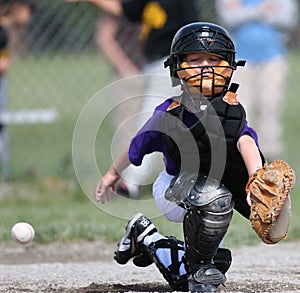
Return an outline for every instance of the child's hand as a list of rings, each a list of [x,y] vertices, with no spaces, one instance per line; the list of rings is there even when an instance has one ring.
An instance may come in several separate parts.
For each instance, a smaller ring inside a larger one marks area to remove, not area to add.
[[[110,187],[115,193],[116,189],[116,182],[120,179],[120,175],[116,174],[112,174],[108,172],[109,173],[106,173],[102,179],[101,179],[96,188],[96,201],[101,202],[103,205],[105,202],[105,200],[109,201],[110,199]]]

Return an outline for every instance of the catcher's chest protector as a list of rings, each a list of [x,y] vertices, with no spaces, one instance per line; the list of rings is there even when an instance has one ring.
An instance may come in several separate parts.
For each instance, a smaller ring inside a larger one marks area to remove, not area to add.
[[[244,109],[240,104],[236,105],[230,105],[225,102],[220,97],[215,99],[201,112],[194,115],[198,117],[192,126],[187,127],[182,123],[185,108],[182,104],[170,110],[164,115],[162,128],[165,135],[165,141],[167,148],[169,154],[180,169],[181,163],[183,157],[185,169],[188,166],[194,166],[196,158],[200,155],[200,172],[206,173],[210,171],[212,149],[217,154],[225,153],[219,150],[226,148],[226,169],[239,168],[238,172],[245,172],[245,167],[240,154],[237,149],[236,144],[240,134],[243,129],[245,124],[246,116]],[[195,142],[191,142],[191,133],[197,144],[197,149],[193,146]],[[180,171],[191,171],[186,169]]]

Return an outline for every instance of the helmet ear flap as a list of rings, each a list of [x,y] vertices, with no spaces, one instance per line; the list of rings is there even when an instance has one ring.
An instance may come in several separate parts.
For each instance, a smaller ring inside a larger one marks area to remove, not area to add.
[[[165,68],[169,67],[172,84],[172,88],[173,87],[180,85],[180,81],[178,76],[177,73],[177,57],[176,57],[173,55],[172,55],[164,62],[164,66]]]

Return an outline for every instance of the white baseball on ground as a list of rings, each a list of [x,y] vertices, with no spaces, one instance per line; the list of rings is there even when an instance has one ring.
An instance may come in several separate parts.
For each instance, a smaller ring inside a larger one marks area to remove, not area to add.
[[[11,229],[11,235],[18,243],[22,244],[26,244],[30,243],[33,239],[35,234],[35,232],[32,226],[29,224],[25,222],[18,222],[20,223],[16,223]]]

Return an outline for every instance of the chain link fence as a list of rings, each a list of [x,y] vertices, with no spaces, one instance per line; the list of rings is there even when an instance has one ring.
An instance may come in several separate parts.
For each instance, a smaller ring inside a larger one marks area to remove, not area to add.
[[[82,109],[92,96],[112,81],[115,71],[114,65],[109,61],[96,37],[103,26],[103,22],[107,15],[87,3],[78,3],[74,4],[66,3],[62,0],[36,0],[37,8],[34,12],[29,25],[12,33],[11,49],[13,53],[13,62],[7,76],[2,78],[1,88],[7,86],[7,94],[1,96],[3,103],[3,116],[6,138],[1,138],[1,163],[3,180],[22,180],[39,177],[57,177],[69,179],[75,178],[72,161],[72,138],[77,119]],[[107,27],[115,33],[116,40],[121,43],[125,53],[132,58],[137,67],[141,66],[144,60],[137,42],[139,27],[123,20],[119,22],[114,19]],[[199,19],[206,21],[217,21],[213,0],[207,1],[199,1]],[[295,51],[299,50],[300,40],[298,29],[290,45]],[[296,76],[300,76],[300,68],[294,68]],[[107,136],[112,135],[108,124]],[[119,74],[127,75],[125,71]]]

